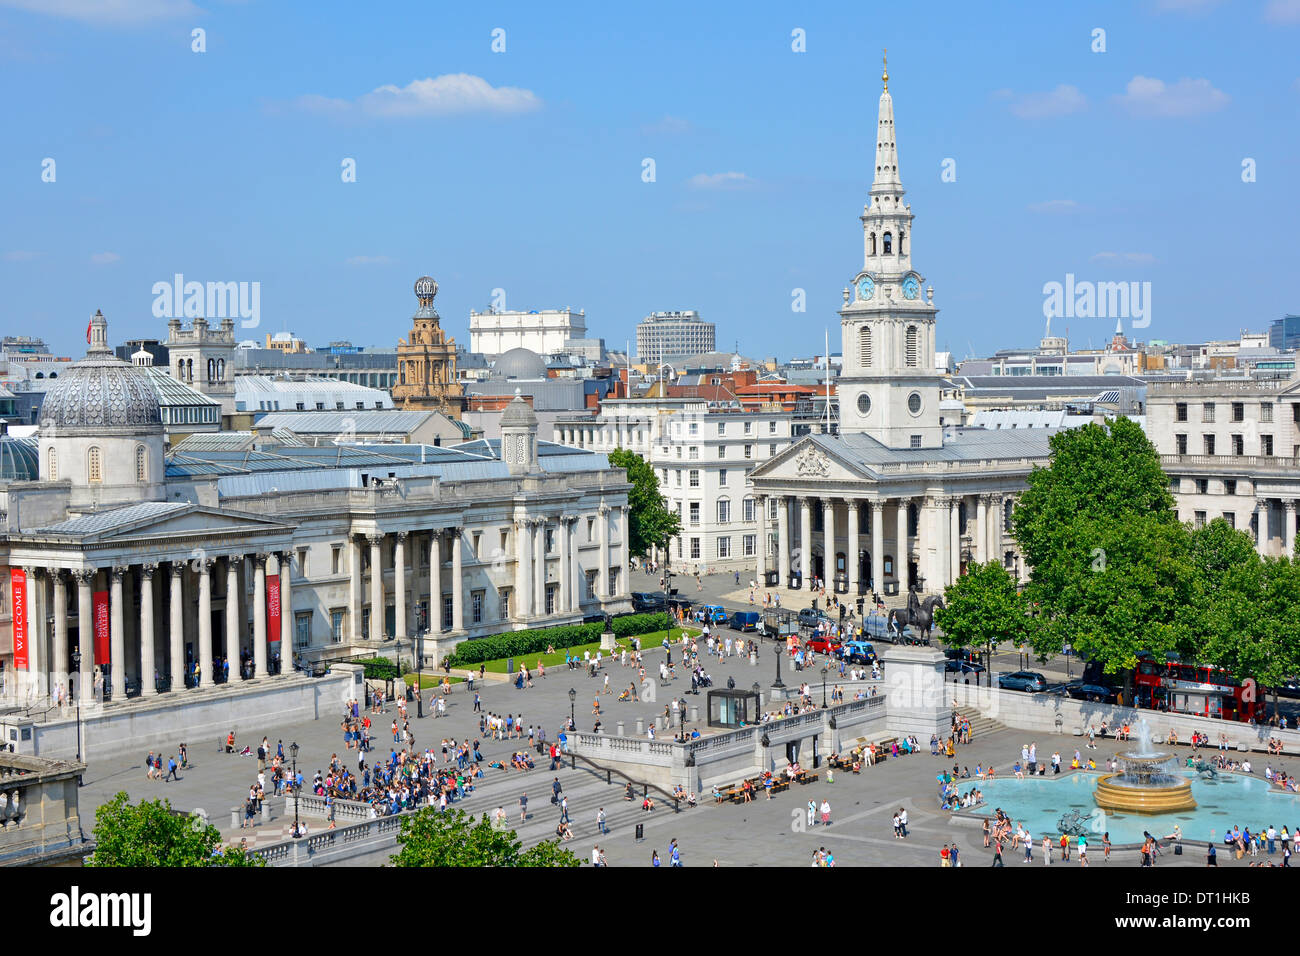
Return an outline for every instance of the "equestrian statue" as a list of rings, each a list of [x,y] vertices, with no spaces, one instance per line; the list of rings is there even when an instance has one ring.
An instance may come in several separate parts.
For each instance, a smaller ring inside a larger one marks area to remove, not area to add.
[[[919,598],[916,587],[912,585],[909,589],[907,606],[903,608],[895,608],[890,611],[887,618],[887,624],[890,629],[901,635],[903,628],[910,625],[916,628],[921,636],[920,643],[928,646],[934,619],[934,608],[944,608],[945,604],[939,595],[931,595],[923,599]]]

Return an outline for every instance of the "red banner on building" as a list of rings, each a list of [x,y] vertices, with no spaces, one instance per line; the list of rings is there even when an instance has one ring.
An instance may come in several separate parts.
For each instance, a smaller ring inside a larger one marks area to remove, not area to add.
[[[279,575],[267,575],[266,586],[268,643],[281,641],[281,608]]]
[[[111,655],[111,648],[109,614],[109,591],[94,591],[93,596],[93,618],[95,663],[102,665],[110,661]]]
[[[27,635],[27,618],[26,583],[25,572],[20,569],[12,569],[11,576],[12,623],[14,665],[17,670],[29,671],[29,659]]]

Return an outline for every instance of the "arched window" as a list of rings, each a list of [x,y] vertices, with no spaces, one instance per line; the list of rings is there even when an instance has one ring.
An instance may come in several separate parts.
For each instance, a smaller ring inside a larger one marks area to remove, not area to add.
[[[862,326],[859,331],[860,364],[864,368],[868,368],[872,366],[872,331],[870,326]]]
[[[178,361],[176,375],[178,381],[184,381],[185,377],[185,363],[183,359]]]
[[[907,327],[906,334],[906,364],[910,367],[915,367],[918,363],[919,332],[915,325]]]
[[[886,232],[883,236],[883,254],[888,255],[892,254],[892,233]]]
[[[51,481],[58,481],[58,467],[57,452],[54,447],[49,447],[47,453],[47,479]]]
[[[44,373],[38,371],[35,375],[35,379],[44,379]]]
[[[91,446],[88,452],[88,482],[102,482],[102,471],[101,452],[99,446]]]
[[[226,359],[217,359],[217,382],[224,382],[226,379]]]
[[[213,359],[209,358],[207,362],[207,378],[206,380],[209,384],[213,382],[215,377],[215,362]]]
[[[147,453],[144,445],[138,445],[136,451],[135,463],[136,477],[136,482],[143,482],[147,481]]]

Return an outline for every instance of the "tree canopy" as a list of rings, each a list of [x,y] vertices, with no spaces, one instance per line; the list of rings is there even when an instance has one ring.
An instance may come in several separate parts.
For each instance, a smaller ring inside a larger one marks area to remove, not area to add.
[[[127,792],[119,792],[108,802],[98,807],[93,834],[96,846],[86,865],[104,867],[246,867],[265,865],[264,861],[238,848],[222,848],[220,832],[200,815],[187,815],[174,812],[168,800],[143,801],[133,806]]]
[[[461,810],[438,811],[434,808],[424,808],[413,814],[403,816],[397,841],[401,850],[390,858],[392,865],[402,867],[573,867],[582,864],[578,857],[554,840],[545,841],[524,851],[514,831],[494,827],[485,813],[476,823],[473,816]]]
[[[680,519],[676,512],[668,509],[660,492],[657,477],[652,467],[639,454],[623,449],[616,449],[608,454],[610,465],[624,469],[633,486],[628,493],[630,521],[629,553],[638,556],[645,556],[649,549],[679,535],[681,530]]]
[[[984,564],[971,566],[945,593],[946,607],[936,610],[936,621],[944,631],[946,644],[961,647],[986,647],[992,650],[1001,642],[1019,643],[1027,639],[1029,632],[1028,605],[1011,574],[995,560]]]

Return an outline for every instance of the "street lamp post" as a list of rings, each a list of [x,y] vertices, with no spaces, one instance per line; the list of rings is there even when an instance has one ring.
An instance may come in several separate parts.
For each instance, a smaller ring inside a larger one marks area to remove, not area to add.
[[[296,840],[300,835],[298,807],[297,770],[296,765],[296,761],[299,751],[299,745],[294,741],[290,747],[290,752],[292,761],[293,775],[291,779],[290,790],[293,796],[294,806],[294,820],[293,835]]]
[[[422,627],[417,633],[416,667],[417,679],[416,695],[417,705],[417,718],[423,718],[422,695],[422,669],[424,629]]]
[[[824,666],[821,668],[821,672],[823,679],[823,701],[822,708],[827,709],[826,685],[828,670],[828,666]]]
[[[571,711],[570,728],[576,730],[575,704],[577,693],[575,689],[571,688],[568,693],[570,703]]]
[[[774,647],[774,652],[776,659],[776,678],[772,688],[775,690],[783,690],[785,686],[782,680],[781,671],[782,641],[779,640]]]
[[[77,749],[76,758],[78,763],[82,763],[82,745],[80,708],[82,695],[84,689],[78,680],[76,691],[76,719]],[[74,673],[80,675],[80,665],[82,657],[79,649],[74,649],[71,655]],[[83,786],[82,776],[78,773],[78,787]]]

